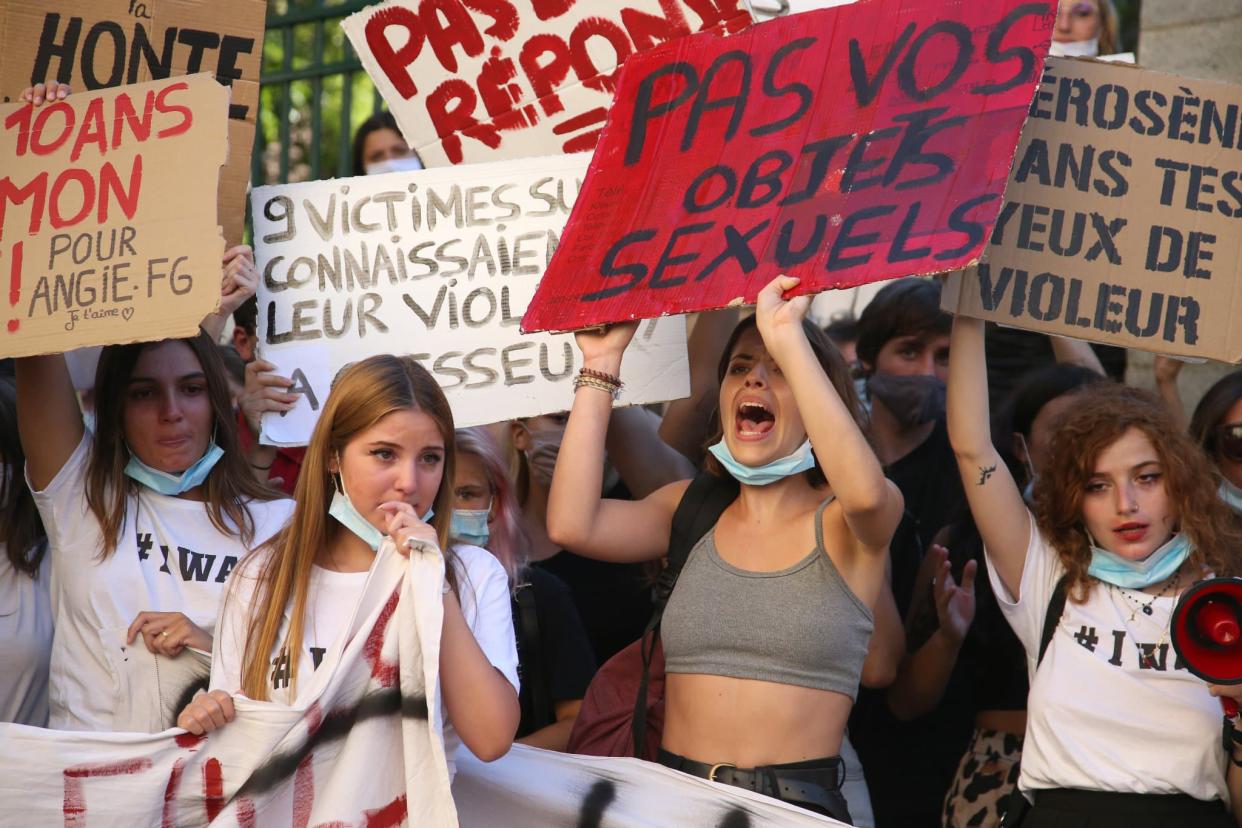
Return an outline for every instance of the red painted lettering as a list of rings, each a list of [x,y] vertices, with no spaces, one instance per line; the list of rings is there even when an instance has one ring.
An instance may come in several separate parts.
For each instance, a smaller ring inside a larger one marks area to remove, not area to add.
[[[493,23],[484,30],[485,34],[502,41],[509,41],[516,35],[520,21],[518,10],[509,0],[462,0],[465,6],[492,19]]]
[[[31,138],[31,148],[36,155],[47,155],[59,149],[69,138],[76,121],[76,111],[66,102],[61,101],[44,106],[35,118]],[[60,133],[52,141],[45,141],[45,130],[49,120],[55,115],[63,115],[64,122]]]
[[[487,124],[480,124],[473,116],[477,103],[477,96],[470,84],[463,80],[455,78],[442,83],[428,98],[426,106],[431,121],[437,133],[442,139],[444,150],[451,163],[461,163],[464,159],[461,136],[458,132],[464,133],[493,149],[500,146],[501,138],[498,130]]]
[[[128,192],[122,189],[120,177],[111,162],[106,162],[100,170],[99,179],[99,201],[97,219],[103,225],[108,219],[109,193],[116,202],[128,219],[133,219],[138,206],[142,177],[142,155],[136,155],[133,160],[130,175]]]
[[[2,238],[6,220],[7,206],[11,203],[15,205],[33,199],[31,206],[28,233],[33,234],[39,232],[46,204],[48,172],[42,172],[21,189],[15,186],[8,176],[0,180],[0,238]]]
[[[90,144],[95,144],[101,156],[105,154],[108,150],[103,110],[104,98],[95,98],[89,102],[70,155],[70,161],[76,162],[79,158],[84,147]]]
[[[139,142],[145,142],[150,137],[153,119],[153,112],[155,97],[154,92],[149,91],[146,96],[143,113],[140,121],[129,94],[122,93],[116,97],[115,105],[111,148],[116,149],[121,143],[123,130],[127,124],[135,140]]]
[[[519,61],[546,115],[553,115],[564,110],[564,105],[555,91],[568,75],[572,65],[569,45],[557,35],[548,33],[531,37],[523,46],[519,57]],[[545,55],[550,55],[550,60],[542,60]]]
[[[94,177],[85,170],[78,168],[62,170],[53,184],[50,195],[50,222],[52,227],[58,229],[76,224],[88,215],[95,203],[96,189]],[[82,201],[77,213],[66,219],[63,211],[63,197],[66,186],[71,182],[77,182],[82,192]]]
[[[588,43],[592,38],[599,37],[607,41],[616,55],[614,65],[618,67],[632,54],[633,50],[630,40],[623,29],[612,21],[602,18],[589,18],[580,22],[571,34],[570,49],[572,64],[575,74],[587,87],[610,95],[616,93],[615,69],[603,73],[589,54]]]
[[[191,128],[193,121],[193,114],[187,106],[167,103],[167,98],[171,93],[183,91],[189,88],[188,83],[182,82],[163,87],[156,95],[154,105],[156,110],[162,114],[179,113],[183,119],[178,123],[160,130],[156,136],[160,138],[170,137],[182,134]]]
[[[367,44],[384,74],[403,98],[408,100],[417,94],[417,88],[409,72],[409,68],[417,58],[425,41],[425,36],[420,20],[415,12],[400,6],[391,6],[381,10],[368,19],[365,29]],[[388,36],[388,28],[403,28],[406,38],[403,47],[394,50]]]
[[[576,0],[533,0],[533,7],[538,19],[543,21],[555,18],[560,16],[567,12],[575,4]]]
[[[467,57],[476,57],[483,53],[484,47],[482,37],[472,18],[464,7],[453,0],[422,0],[419,6],[419,16],[426,31],[427,39],[441,65],[450,72],[456,72],[458,68],[457,59],[453,52],[454,46],[460,46]]]

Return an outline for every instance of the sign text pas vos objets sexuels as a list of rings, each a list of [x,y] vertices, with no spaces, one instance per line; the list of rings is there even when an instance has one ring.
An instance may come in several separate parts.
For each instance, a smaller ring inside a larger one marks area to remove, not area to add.
[[[782,272],[802,277],[801,293],[955,269],[977,260],[1000,208],[1007,176],[1048,48],[1055,5],[1050,2],[944,3],[939,0],[875,0],[773,20],[729,38],[698,34],[630,58],[621,71],[618,96],[563,240],[522,326],[526,330],[568,330],[629,319],[710,309],[754,299],[763,285]]]

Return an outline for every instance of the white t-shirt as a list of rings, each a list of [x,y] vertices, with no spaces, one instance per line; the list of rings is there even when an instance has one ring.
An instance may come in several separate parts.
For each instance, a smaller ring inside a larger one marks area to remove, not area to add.
[[[1176,596],[1156,597],[1149,617],[1120,590],[1097,581],[1084,605],[1069,599],[1039,670],[1035,670],[1045,615],[1053,590],[1065,571],[1060,559],[1037,530],[1033,519],[1018,603],[1002,583],[993,564],[988,567],[991,584],[1007,620],[1025,647],[1031,679],[1026,737],[1023,748],[1019,786],[1023,791],[1062,788],[1157,794],[1187,794],[1199,799],[1228,801],[1226,757],[1221,745],[1222,707],[1203,682],[1178,664],[1168,631]],[[1132,591],[1142,605],[1151,597]]]
[[[9,562],[4,545],[0,543],[0,722],[24,724],[39,727],[46,726],[48,718],[48,671],[53,632],[49,587],[51,565],[50,555],[44,554],[36,580],[17,570]]]
[[[248,551],[239,538],[222,534],[212,525],[205,503],[160,494],[143,486],[129,501],[115,552],[101,562],[102,532],[85,501],[85,477],[92,439],[88,431],[69,459],[45,490],[33,492],[48,535],[51,564],[51,596],[55,627],[50,668],[50,727],[55,729],[101,731],[113,730],[119,671],[125,668],[126,631],[140,611],[181,612],[208,634],[213,634],[224,585],[236,562]],[[255,524],[254,546],[262,543],[284,526],[292,511],[292,500],[284,499],[248,505]]]
[[[316,566],[312,569],[304,629],[303,650],[299,659],[296,692],[279,642],[270,654],[269,697],[272,702],[293,706],[311,702],[311,683],[307,679],[307,669],[333,669],[331,654],[342,650],[336,647],[339,637],[345,634],[363,591],[368,572],[338,573]],[[518,658],[511,611],[508,577],[500,563],[486,550],[470,545],[456,545],[454,550],[462,611],[468,626],[488,661],[518,690]],[[258,574],[264,552],[249,559],[232,575],[219,621],[210,686],[234,694],[240,693],[243,657]],[[454,756],[462,743],[446,714],[442,722],[450,779],[455,772]],[[277,642],[284,640],[291,619],[288,607]]]

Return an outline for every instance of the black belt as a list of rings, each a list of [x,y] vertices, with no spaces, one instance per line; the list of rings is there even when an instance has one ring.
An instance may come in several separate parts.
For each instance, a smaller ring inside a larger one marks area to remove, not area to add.
[[[762,766],[754,768],[738,768],[728,763],[711,764],[697,761],[660,749],[656,758],[661,765],[695,776],[775,798],[833,818],[852,825],[846,801],[841,791],[845,773],[844,761],[838,756],[793,763]]]

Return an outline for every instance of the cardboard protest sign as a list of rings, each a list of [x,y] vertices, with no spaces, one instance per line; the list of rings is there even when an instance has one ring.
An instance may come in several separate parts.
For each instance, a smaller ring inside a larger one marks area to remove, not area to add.
[[[224,244],[216,220],[216,196],[219,171],[227,152],[228,90],[205,73],[113,89],[79,93],[53,104],[0,104],[0,157],[6,160],[0,183],[0,272],[7,276],[6,326],[0,334],[0,356],[19,356],[66,351],[85,346],[186,336],[197,332],[199,322],[218,305]]]
[[[581,154],[259,188],[252,193],[257,265],[260,271],[258,331],[261,355],[294,381],[303,398],[287,416],[267,415],[262,423],[262,441],[279,445],[305,445],[337,372],[346,364],[379,353],[415,354],[445,388],[458,427],[568,410],[580,355],[570,335],[521,336],[517,325],[556,246],[584,174],[588,158]],[[684,321],[665,320],[642,328],[626,357],[622,403],[631,404],[675,399],[689,393]]]
[[[219,176],[219,222],[230,245],[242,242],[246,190],[250,175],[251,150],[254,143],[266,2],[259,0],[44,0],[34,3],[0,3],[0,95],[6,101],[15,100],[23,89],[49,79],[71,84],[76,93],[208,71],[230,88],[228,164]]]
[[[486,0],[389,1],[356,13],[341,24],[410,144],[428,167],[592,150],[612,102],[616,68],[633,55],[660,43],[697,31],[737,31],[751,22],[739,0]]]
[[[1242,235],[1237,228],[1242,212],[1242,165],[1231,159],[1242,146],[1242,87],[1177,77],[1118,64],[1050,57],[1017,155],[1005,202],[980,267],[952,277],[943,296],[946,309],[1016,327],[1183,356],[1242,362]]]
[[[952,269],[977,260],[1001,204],[1004,185],[1049,42],[1052,2],[945,3],[940,0],[873,0],[774,19],[730,38],[699,34],[632,57],[621,70],[618,96],[561,245],[523,323],[523,330],[567,330],[602,323],[753,302],[760,289],[780,272],[802,277],[801,293]]]

